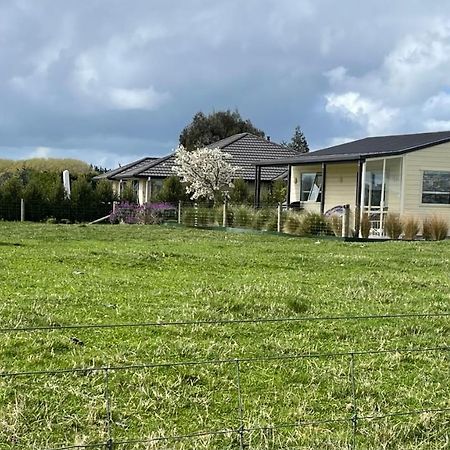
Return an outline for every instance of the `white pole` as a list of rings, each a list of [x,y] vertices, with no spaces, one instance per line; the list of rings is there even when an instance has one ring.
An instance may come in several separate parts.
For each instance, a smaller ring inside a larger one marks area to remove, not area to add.
[[[346,238],[347,237],[349,236],[349,205],[347,204],[348,205],[344,205],[344,208],[342,218],[342,237]]]
[[[282,205],[279,201],[278,205],[277,224],[277,232],[281,232],[281,219]]]
[[[25,220],[25,203],[23,198],[21,198],[20,203],[21,208],[20,217],[21,222],[24,222]]]
[[[360,222],[361,223],[363,215],[365,212],[365,192],[366,172],[366,167],[367,163],[365,160],[363,163],[361,178],[361,193]]]
[[[178,203],[178,224],[181,224],[181,200],[179,200]]]
[[[384,157],[383,161],[382,182],[381,198],[380,203],[380,228],[382,233],[384,234],[383,231],[384,208],[384,204],[385,204],[384,200],[385,192],[385,182],[386,164],[386,160]]]
[[[223,205],[223,217],[222,226],[225,228],[227,224],[227,203],[225,198]]]

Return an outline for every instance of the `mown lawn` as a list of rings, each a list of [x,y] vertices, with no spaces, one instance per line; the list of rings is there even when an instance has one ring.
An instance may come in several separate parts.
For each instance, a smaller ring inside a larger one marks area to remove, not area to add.
[[[111,434],[119,449],[240,449],[239,434],[233,431],[244,425],[244,449],[352,448],[354,432],[356,448],[417,449],[450,449],[450,411],[430,411],[450,408],[450,359],[448,351],[405,352],[400,349],[447,347],[449,342],[450,318],[419,318],[199,325],[105,329],[57,329],[49,331],[1,332],[0,340],[0,449],[47,449],[76,445],[102,449],[106,446],[83,446],[105,442]],[[35,326],[207,320],[450,312],[450,242],[423,242],[347,243],[330,239],[303,239],[260,234],[244,234],[150,226],[95,226],[0,223],[0,324],[2,328]],[[12,376],[11,372],[218,360],[222,363],[135,368],[120,370]],[[142,444],[127,442],[213,430],[221,433],[186,439],[153,441]],[[349,352],[397,349],[394,353],[356,354],[353,361],[354,387]],[[420,414],[385,416],[415,410],[427,410]],[[356,408],[359,419],[355,430],[350,420]],[[105,422],[108,403],[111,407],[110,430]],[[239,413],[237,368],[242,401]],[[311,354],[308,358],[290,358],[300,354]],[[308,422],[298,427],[286,426],[297,422]]]

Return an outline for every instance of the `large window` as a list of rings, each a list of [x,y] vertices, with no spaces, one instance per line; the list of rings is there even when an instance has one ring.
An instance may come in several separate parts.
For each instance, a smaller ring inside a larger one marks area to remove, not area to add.
[[[433,204],[450,204],[450,172],[438,171],[423,171],[422,198],[422,203]]]
[[[304,202],[308,201],[315,202],[321,202],[322,173],[301,173],[301,182],[300,186],[301,190],[300,195],[300,201]]]

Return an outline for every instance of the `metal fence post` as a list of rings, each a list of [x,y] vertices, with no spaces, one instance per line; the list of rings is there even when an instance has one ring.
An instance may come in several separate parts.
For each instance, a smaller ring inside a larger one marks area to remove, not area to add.
[[[112,421],[111,408],[111,403],[109,387],[109,368],[104,368],[104,386],[105,406],[106,410],[105,425],[106,430],[107,440],[105,444],[105,450],[114,450],[114,445],[112,437],[112,432],[111,425]]]
[[[20,221],[23,222],[25,221],[25,202],[23,198],[21,198],[20,203]]]
[[[239,446],[240,450],[244,450],[244,429],[243,414],[242,395],[241,391],[240,370],[240,360],[235,358],[236,370],[237,389],[238,399],[239,424]]]
[[[353,351],[350,355],[350,373],[351,379],[352,401],[352,415],[351,419],[352,425],[352,442],[351,449],[354,450],[356,449],[356,440],[357,424],[358,418],[357,409],[356,390],[356,386],[354,368],[354,363],[355,357]]]
[[[282,205],[279,201],[278,205],[277,214],[277,232],[281,232],[282,225],[281,221],[282,223],[281,217],[282,219]]]
[[[178,203],[178,216],[177,218],[178,224],[181,224],[181,200],[179,200]]]
[[[194,204],[194,227],[198,227],[198,204],[196,201]]]

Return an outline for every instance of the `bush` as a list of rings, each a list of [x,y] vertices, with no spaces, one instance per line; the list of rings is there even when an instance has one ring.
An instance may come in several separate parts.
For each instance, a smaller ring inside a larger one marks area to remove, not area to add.
[[[417,219],[413,217],[407,217],[405,218],[404,218],[402,223],[404,236],[403,235],[403,239],[408,240],[414,240],[417,236],[420,231],[420,225]]]
[[[283,222],[283,232],[289,234],[297,234],[301,221],[301,214],[296,212],[290,211],[288,211]]]
[[[176,214],[176,210],[171,204],[165,203],[147,203],[141,206],[133,203],[124,202],[117,205],[114,212],[110,216],[110,222],[114,224],[120,223],[135,224],[161,224],[165,219],[173,218]]]
[[[308,212],[303,215],[298,230],[299,235],[304,236],[310,236],[327,235],[331,234],[331,230],[325,217],[318,213]]]
[[[363,213],[361,217],[360,228],[361,236],[366,239],[369,237],[370,233],[371,225],[370,221],[369,216],[367,213]]]
[[[273,208],[263,208],[256,211],[253,216],[252,227],[255,229],[267,231],[276,231],[277,225],[277,210]],[[275,220],[275,226],[273,225]]]
[[[195,211],[193,207],[185,207],[183,208],[182,209],[182,218],[181,222],[185,225],[191,227],[195,226]]]
[[[402,224],[400,218],[398,214],[387,214],[387,215],[385,219],[384,228],[386,233],[389,238],[394,239],[398,239],[400,236],[403,230]]]
[[[340,237],[342,236],[342,227],[343,219],[342,217],[335,214],[333,215],[326,220],[328,220],[329,228],[331,229],[335,236]]]
[[[430,218],[425,218],[424,220],[423,218],[422,229],[422,235],[423,239],[427,240],[431,240],[432,238],[431,226],[431,222]]]
[[[423,237],[428,240],[443,240],[447,237],[449,229],[448,222],[441,217],[436,216],[432,216],[432,217],[428,219],[424,219],[423,224]]]
[[[253,208],[246,206],[243,205],[239,206],[230,208],[232,212],[233,219],[232,226],[237,227],[250,227],[253,223],[255,212]]]

